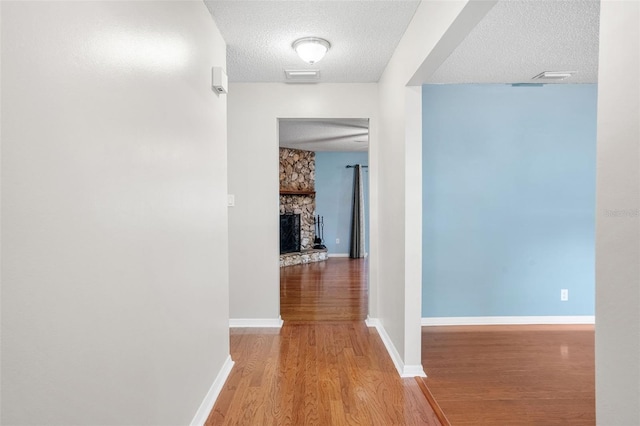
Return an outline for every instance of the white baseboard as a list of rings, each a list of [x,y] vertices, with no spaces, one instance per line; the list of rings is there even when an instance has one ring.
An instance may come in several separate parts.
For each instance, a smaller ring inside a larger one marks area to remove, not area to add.
[[[349,253],[328,253],[328,257],[331,258],[342,258],[349,257]]]
[[[330,258],[347,258],[350,256],[349,253],[329,253],[326,255]],[[368,253],[365,253],[364,256],[366,258],[368,257]]]
[[[367,326],[368,327],[374,327],[374,329],[379,322],[380,321],[376,318],[372,318],[367,316],[366,320],[365,318],[365,323]]]
[[[203,426],[212,410],[217,398],[222,390],[223,386],[231,371],[234,364],[229,354],[222,367],[193,418],[190,424],[192,426]]]
[[[421,319],[421,326],[438,326],[467,325],[561,325],[595,324],[595,316],[504,316],[490,317],[430,317]]]
[[[397,370],[400,376],[404,378],[407,377],[427,377],[425,373],[422,365],[405,365],[386,330],[379,319],[375,318],[368,318],[364,321],[368,327],[375,327]]]
[[[420,364],[418,365],[404,365],[403,370],[401,377],[427,377],[427,376],[422,365]]]
[[[258,328],[281,328],[283,324],[283,320],[279,317],[277,318],[266,318],[230,319],[229,324],[230,327],[247,328],[253,327]]]

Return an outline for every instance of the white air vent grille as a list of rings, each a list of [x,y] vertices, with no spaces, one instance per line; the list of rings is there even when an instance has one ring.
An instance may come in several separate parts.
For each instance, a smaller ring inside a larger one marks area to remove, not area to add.
[[[537,75],[532,78],[534,80],[540,80],[557,81],[572,77],[575,73],[575,71],[546,71]]]
[[[314,83],[320,80],[320,70],[285,70],[286,83]]]

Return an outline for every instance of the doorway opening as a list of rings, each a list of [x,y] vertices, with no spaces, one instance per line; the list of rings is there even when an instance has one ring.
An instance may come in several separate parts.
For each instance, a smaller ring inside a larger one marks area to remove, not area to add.
[[[368,267],[369,227],[369,181],[368,167],[369,119],[355,118],[292,119],[279,119],[279,177],[280,239],[280,311],[283,321],[345,321],[364,320],[368,314],[369,292]],[[299,249],[294,251],[282,245],[283,237],[291,234],[292,228],[287,225],[292,217],[298,217],[299,227],[292,229],[299,242]]]

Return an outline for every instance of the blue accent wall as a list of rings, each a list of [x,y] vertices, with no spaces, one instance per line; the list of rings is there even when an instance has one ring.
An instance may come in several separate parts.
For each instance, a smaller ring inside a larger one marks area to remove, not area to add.
[[[346,169],[345,166],[355,164],[368,165],[368,152],[316,152],[315,179],[316,201],[316,211],[318,215],[324,216],[324,244],[328,247],[329,254],[344,253],[349,253],[349,247],[354,169]],[[369,179],[368,169],[363,169],[363,180],[365,204],[365,250],[368,254],[369,244]],[[336,245],[336,238],[340,238],[340,243]]]
[[[423,317],[480,316],[533,316],[594,315],[596,108],[597,85],[573,85],[514,87],[507,85],[423,85]],[[560,302],[560,289],[569,289],[569,301]]]

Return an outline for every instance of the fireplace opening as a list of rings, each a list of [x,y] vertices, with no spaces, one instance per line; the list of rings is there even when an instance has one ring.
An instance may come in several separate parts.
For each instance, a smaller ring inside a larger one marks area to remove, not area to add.
[[[301,241],[300,214],[287,213],[280,215],[280,254],[295,252],[299,252],[301,248]]]

